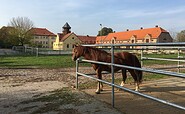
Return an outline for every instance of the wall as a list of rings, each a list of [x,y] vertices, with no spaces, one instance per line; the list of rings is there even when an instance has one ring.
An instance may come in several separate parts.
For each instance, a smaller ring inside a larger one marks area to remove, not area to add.
[[[44,36],[45,35],[41,36],[34,36],[33,43],[36,45],[42,45],[42,48],[53,48],[53,46],[52,41],[53,43],[56,39],[56,37],[54,36],[46,36],[48,35]]]
[[[58,33],[55,41],[54,40],[53,46],[53,50],[63,50],[63,42],[61,42],[59,41],[59,37]]]
[[[63,50],[72,50],[74,45],[77,44],[81,44],[81,42],[77,37],[75,34],[71,34],[70,36],[63,41]]]
[[[161,34],[158,39],[157,42],[160,43],[173,42],[173,38],[171,37],[169,33],[161,33]]]

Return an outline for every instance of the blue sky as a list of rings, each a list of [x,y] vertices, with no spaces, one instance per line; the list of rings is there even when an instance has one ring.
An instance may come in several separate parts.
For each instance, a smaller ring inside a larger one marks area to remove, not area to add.
[[[138,29],[141,27],[146,28],[150,28],[158,25],[165,29],[169,31],[174,31],[178,32],[185,29],[185,0],[0,0],[0,27],[7,25],[13,17],[27,17],[34,22],[34,26],[37,27],[47,28],[48,29],[56,34],[62,31],[62,27],[67,21],[72,28],[71,30],[77,34],[82,35],[97,35],[101,23],[103,26],[112,28],[115,31],[123,31],[127,29]]]

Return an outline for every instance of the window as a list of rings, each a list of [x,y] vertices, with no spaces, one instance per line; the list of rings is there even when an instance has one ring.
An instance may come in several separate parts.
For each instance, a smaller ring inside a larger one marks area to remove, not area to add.
[[[146,43],[149,43],[149,39],[146,39]]]
[[[165,37],[163,40],[167,40]]]
[[[69,48],[69,44],[67,44],[67,48]]]

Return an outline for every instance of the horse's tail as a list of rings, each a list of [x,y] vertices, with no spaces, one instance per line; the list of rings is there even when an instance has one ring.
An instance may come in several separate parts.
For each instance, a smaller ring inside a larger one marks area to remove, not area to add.
[[[142,82],[143,74],[144,73],[140,70],[134,70],[137,76],[137,80],[140,84]],[[134,66],[140,68],[141,68],[141,64],[139,60],[136,55],[132,55],[135,57],[133,57],[134,61]]]

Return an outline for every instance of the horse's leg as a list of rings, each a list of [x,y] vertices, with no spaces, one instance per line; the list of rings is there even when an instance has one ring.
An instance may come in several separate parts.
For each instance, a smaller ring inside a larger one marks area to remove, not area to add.
[[[129,71],[133,78],[135,82],[135,87],[136,85],[135,90],[135,91],[139,91],[140,87],[139,86],[140,82],[139,84],[139,79],[137,75],[133,69],[129,69],[128,71]]]
[[[100,82],[101,87],[100,85],[100,91],[103,91],[103,84],[104,83]]]
[[[103,88],[103,84],[99,81],[98,82],[97,89],[95,93],[98,94],[100,94],[100,92]],[[98,79],[102,79],[102,76],[101,71],[102,70],[98,69],[96,71]]]
[[[123,77],[121,84],[119,85],[123,87],[127,78],[126,71],[126,69],[122,69],[122,79]]]
[[[122,88],[125,84],[125,82],[127,77],[126,73],[126,69],[122,69],[122,80],[120,85]],[[121,89],[118,89],[119,92]]]

